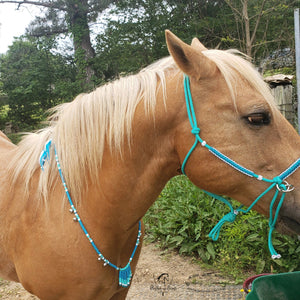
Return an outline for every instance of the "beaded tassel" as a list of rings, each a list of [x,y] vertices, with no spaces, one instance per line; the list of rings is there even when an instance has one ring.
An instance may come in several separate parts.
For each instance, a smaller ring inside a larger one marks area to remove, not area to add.
[[[119,273],[119,285],[124,287],[128,287],[130,284],[130,283],[132,276],[132,270],[131,272],[130,261],[124,268],[120,268]]]

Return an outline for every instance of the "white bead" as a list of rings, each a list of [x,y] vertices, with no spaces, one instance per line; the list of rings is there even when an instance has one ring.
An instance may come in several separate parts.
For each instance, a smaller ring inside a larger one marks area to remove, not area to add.
[[[203,147],[207,144],[206,141],[202,141],[201,144]]]
[[[263,176],[262,175],[258,175],[257,179],[261,181],[263,178]]]

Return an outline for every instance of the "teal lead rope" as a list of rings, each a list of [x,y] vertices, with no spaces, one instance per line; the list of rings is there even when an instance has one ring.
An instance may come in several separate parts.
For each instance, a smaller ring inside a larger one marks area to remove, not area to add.
[[[230,202],[221,196],[207,191],[203,191],[210,196],[225,203],[230,209],[230,212],[223,217],[209,233],[209,237],[215,241],[219,238],[220,230],[225,223],[233,223],[235,220],[238,213],[248,213],[261,198],[274,188],[277,188],[271,201],[269,211],[269,225],[268,244],[269,250],[273,259],[282,257],[277,253],[272,244],[272,233],[275,228],[276,221],[279,215],[279,212],[284,200],[286,193],[291,191],[295,188],[284,180],[296,171],[300,166],[300,157],[294,163],[278,176],[272,179],[265,178],[261,175],[258,175],[237,163],[206,143],[206,141],[202,140],[200,136],[200,129],[198,126],[191,93],[190,89],[189,78],[188,76],[184,75],[184,90],[188,117],[192,128],[191,132],[195,137],[195,142],[187,154],[182,164],[182,172],[185,176],[185,166],[190,156],[198,144],[198,143],[203,147],[207,148],[210,152],[218,158],[238,171],[250,177],[256,178],[257,180],[266,182],[271,184],[263,193],[259,195],[247,209],[243,209],[243,205],[242,205],[236,209],[233,208]],[[275,210],[274,217],[273,212],[274,205],[280,193],[282,193],[279,201]]]
[[[130,265],[136,252],[138,246],[140,242],[140,238],[142,234],[141,229],[141,221],[139,221],[138,233],[136,243],[133,251],[127,264],[124,268],[118,267],[105,258],[99,250],[90,236],[81,220],[81,219],[74,205],[67,187],[61,168],[55,146],[54,145],[55,157],[57,166],[62,183],[70,205],[70,212],[74,214],[75,216],[73,220],[78,222],[81,228],[91,244],[94,249],[98,255],[98,260],[103,262],[104,266],[108,265],[120,272],[119,273],[119,285],[123,287],[128,287],[130,284],[132,276],[131,266]],[[46,144],[44,149],[41,154],[39,160],[42,170],[44,170],[44,166],[45,162],[50,160],[50,150],[52,143],[50,139]]]

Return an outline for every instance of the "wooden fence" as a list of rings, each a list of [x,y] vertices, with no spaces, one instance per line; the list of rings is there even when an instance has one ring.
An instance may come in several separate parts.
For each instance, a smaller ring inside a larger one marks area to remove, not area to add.
[[[279,74],[265,78],[265,80],[269,85],[271,87],[271,91],[275,99],[276,103],[278,107],[281,112],[290,123],[295,127],[296,125],[296,112],[294,100],[293,87],[292,82],[293,76],[289,75]]]

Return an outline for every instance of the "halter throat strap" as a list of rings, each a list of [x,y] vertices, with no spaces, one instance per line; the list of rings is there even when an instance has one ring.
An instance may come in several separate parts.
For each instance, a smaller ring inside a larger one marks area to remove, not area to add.
[[[282,173],[272,179],[268,179],[242,166],[216,149],[207,144],[207,142],[200,137],[200,129],[198,126],[191,93],[190,86],[189,77],[184,74],[184,89],[187,112],[190,124],[192,129],[191,132],[195,137],[195,141],[185,158],[182,164],[181,170],[184,175],[186,175],[185,170],[186,165],[189,158],[197,146],[199,144],[219,159],[230,166],[243,174],[261,181],[263,181],[271,184],[266,190],[257,197],[247,209],[243,209],[243,204],[235,210],[228,200],[221,196],[204,190],[205,193],[221,201],[230,208],[230,212],[221,219],[208,235],[214,240],[217,240],[219,236],[221,228],[225,223],[230,222],[230,223],[234,222],[238,213],[248,213],[258,201],[270,191],[275,188],[277,188],[269,206],[269,227],[268,244],[272,259],[281,257],[274,248],[272,242],[272,233],[275,227],[276,222],[279,215],[279,212],[284,200],[286,193],[291,191],[295,188],[284,180],[295,172],[300,166],[300,157]],[[273,217],[273,213],[274,205],[280,193],[280,198]]]

